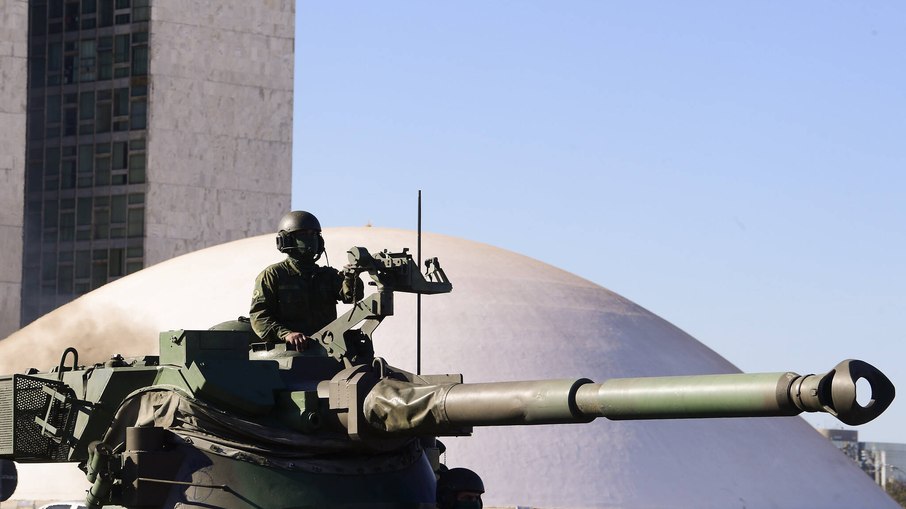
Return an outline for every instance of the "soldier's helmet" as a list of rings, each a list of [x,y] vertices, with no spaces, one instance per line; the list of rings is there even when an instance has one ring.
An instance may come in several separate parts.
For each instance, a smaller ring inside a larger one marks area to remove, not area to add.
[[[306,211],[291,211],[283,216],[280,221],[278,227],[278,232],[292,233],[299,230],[310,230],[321,231],[321,226],[317,218],[312,214]]]
[[[437,484],[437,497],[440,507],[454,507],[457,494],[465,492],[483,494],[485,490],[483,483],[479,475],[475,472],[466,468],[459,467],[441,471]]]

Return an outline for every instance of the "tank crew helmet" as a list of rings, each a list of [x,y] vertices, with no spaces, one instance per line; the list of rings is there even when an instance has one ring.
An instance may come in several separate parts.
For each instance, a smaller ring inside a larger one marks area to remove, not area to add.
[[[468,468],[454,468],[441,471],[437,484],[437,497],[438,507],[442,509],[482,509],[481,495],[485,492],[483,482],[478,474]]]
[[[317,218],[311,213],[304,211],[291,211],[283,216],[278,225],[278,231],[276,241],[278,250],[297,260],[314,262],[319,259],[324,250],[324,243],[321,233],[321,227]]]

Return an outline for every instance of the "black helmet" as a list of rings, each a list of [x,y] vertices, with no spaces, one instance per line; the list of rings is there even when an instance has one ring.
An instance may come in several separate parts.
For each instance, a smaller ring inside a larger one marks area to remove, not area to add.
[[[454,492],[461,492],[466,491],[480,493],[484,493],[485,489],[482,481],[479,475],[470,469],[458,467],[442,471],[437,483],[438,491],[444,490]]]
[[[455,507],[462,503],[457,501],[457,495],[464,492],[483,494],[485,491],[483,483],[478,474],[471,470],[466,468],[441,469],[437,483],[437,496],[438,506],[445,509]],[[476,507],[482,507],[480,497],[472,503]]]
[[[317,218],[312,214],[306,211],[291,211],[283,216],[280,221],[278,227],[278,232],[291,233],[298,230],[313,230],[320,232],[321,226]]]
[[[278,250],[300,260],[317,261],[320,257],[324,248],[324,243],[321,237],[321,227],[317,218],[311,213],[304,211],[291,211],[283,216],[279,222],[276,240]],[[294,238],[293,234],[299,231],[315,231],[316,238],[304,243],[308,245],[300,244],[299,239]]]

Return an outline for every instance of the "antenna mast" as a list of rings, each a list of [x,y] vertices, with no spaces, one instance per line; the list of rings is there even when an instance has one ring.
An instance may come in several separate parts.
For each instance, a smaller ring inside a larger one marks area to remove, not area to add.
[[[421,375],[421,293],[419,292],[416,297],[417,311],[416,336],[417,340],[416,349],[417,361],[416,374]],[[422,261],[421,251],[422,229],[422,203],[421,190],[418,191],[417,215],[418,219],[417,224],[417,252],[418,270],[421,271]]]

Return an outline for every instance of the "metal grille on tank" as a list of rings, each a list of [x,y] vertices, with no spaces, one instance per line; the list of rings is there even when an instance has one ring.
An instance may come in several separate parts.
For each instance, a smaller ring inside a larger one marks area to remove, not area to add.
[[[51,437],[43,435],[41,428],[35,421],[36,417],[44,419],[47,414],[48,404],[54,405],[47,423],[58,428],[64,427],[66,418],[69,414],[71,405],[59,401],[53,398],[42,389],[46,386],[56,388],[63,387],[63,383],[22,375],[14,375],[12,379],[14,399],[13,414],[14,429],[12,434],[15,453],[19,458],[47,459],[57,461],[65,460],[69,449],[65,443],[56,441]],[[0,426],[8,426],[5,421]],[[8,421],[4,413],[3,418]]]

